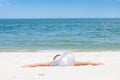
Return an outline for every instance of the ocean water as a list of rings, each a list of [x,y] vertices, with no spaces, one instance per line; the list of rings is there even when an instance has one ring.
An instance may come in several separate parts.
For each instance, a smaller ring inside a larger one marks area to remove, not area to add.
[[[0,50],[120,50],[120,19],[102,19],[104,18],[98,19],[84,19],[80,18],[82,19],[0,19]]]

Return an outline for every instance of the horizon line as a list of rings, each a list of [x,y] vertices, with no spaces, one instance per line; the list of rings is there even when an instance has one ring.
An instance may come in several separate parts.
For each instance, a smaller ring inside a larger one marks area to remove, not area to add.
[[[99,17],[97,18],[91,17],[89,18],[0,18],[1,19],[120,19],[118,16],[118,18],[114,17],[110,17],[112,18],[108,17],[104,18]]]

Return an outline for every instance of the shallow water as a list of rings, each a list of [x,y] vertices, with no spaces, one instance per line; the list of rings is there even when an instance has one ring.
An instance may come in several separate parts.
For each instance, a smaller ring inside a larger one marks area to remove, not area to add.
[[[84,50],[119,50],[120,48],[120,19],[89,19],[85,18],[87,19],[0,19],[0,50],[29,50],[54,49],[60,49],[64,50],[68,49]]]

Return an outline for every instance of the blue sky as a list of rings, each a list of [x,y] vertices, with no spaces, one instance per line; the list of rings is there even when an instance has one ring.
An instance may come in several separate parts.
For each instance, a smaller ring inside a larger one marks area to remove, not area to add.
[[[0,0],[0,18],[120,18],[120,0]]]

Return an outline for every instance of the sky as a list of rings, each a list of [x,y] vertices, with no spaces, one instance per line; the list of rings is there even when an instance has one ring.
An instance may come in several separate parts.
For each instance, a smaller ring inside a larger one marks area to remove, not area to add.
[[[120,0],[0,0],[0,19],[5,18],[120,18]]]

